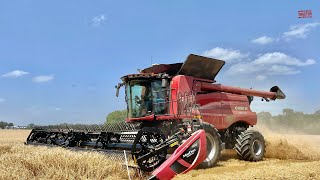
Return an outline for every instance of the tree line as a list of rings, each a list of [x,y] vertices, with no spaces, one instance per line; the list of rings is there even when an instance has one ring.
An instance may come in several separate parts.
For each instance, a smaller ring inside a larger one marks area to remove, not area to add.
[[[108,114],[106,118],[106,123],[110,123],[119,122],[125,121],[125,118],[127,118],[127,110],[117,110],[115,111],[114,111]]]
[[[283,109],[282,114],[277,115],[272,117],[271,113],[267,112],[262,112],[258,113],[258,124],[260,124],[264,125],[270,129],[271,130],[278,132],[288,133],[293,132],[299,132],[309,134],[320,134],[320,110],[319,110],[314,113],[310,114],[302,113],[304,112],[295,111],[292,109]]]
[[[11,127],[15,125],[13,123],[3,122],[5,121],[0,121],[0,129],[3,129],[8,126],[12,126]]]

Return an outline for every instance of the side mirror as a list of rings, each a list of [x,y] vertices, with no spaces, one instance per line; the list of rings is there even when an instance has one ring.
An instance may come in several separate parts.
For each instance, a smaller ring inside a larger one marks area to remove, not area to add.
[[[162,82],[161,87],[163,88],[167,88],[168,84],[168,79],[162,79]]]
[[[119,95],[119,91],[122,85],[123,87],[123,84],[121,83],[117,83],[119,84],[114,87],[117,89],[116,92],[116,97],[120,96]]]

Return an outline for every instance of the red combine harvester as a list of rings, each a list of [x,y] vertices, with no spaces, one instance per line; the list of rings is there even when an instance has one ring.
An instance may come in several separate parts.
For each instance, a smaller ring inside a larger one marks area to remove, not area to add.
[[[117,85],[117,97],[121,87],[125,87],[125,98],[127,105],[127,117],[126,122],[100,126],[80,127],[41,127],[33,129],[27,140],[26,144],[45,145],[56,145],[71,148],[85,148],[92,147],[101,151],[125,149],[130,150],[133,159],[143,171],[153,171],[151,179],[168,179],[179,173],[184,173],[194,168],[209,168],[214,166],[219,159],[222,148],[235,149],[241,159],[251,161],[258,161],[263,158],[265,151],[265,142],[263,137],[259,132],[247,129],[257,123],[257,114],[251,111],[250,106],[254,96],[260,97],[267,101],[286,98],[284,94],[277,86],[272,87],[269,92],[241,88],[216,84],[214,79],[225,63],[224,61],[190,54],[184,63],[154,65],[141,71],[137,74],[132,74],[121,77],[122,82]]]

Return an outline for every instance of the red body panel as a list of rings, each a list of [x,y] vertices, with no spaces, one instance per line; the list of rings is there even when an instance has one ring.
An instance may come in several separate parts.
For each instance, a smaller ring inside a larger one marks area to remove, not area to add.
[[[153,121],[154,119],[154,115],[150,115],[148,116],[136,118],[126,118],[126,122],[142,121]]]
[[[214,125],[218,129],[225,129],[234,123],[241,121],[246,123],[250,125],[255,125],[257,121],[257,117],[255,113],[250,110],[250,106],[247,97],[242,95],[237,95],[225,93],[217,92],[213,92],[215,93],[201,94],[197,96],[197,101],[200,105],[201,114],[204,121]]]
[[[179,75],[173,78],[170,85],[171,85],[171,97],[170,110],[170,114],[178,114],[178,100],[179,96],[184,96],[184,94],[189,93],[192,91],[193,85],[193,78],[188,77],[190,76],[185,76]]]
[[[249,125],[255,125],[257,122],[257,114],[251,111],[248,98],[240,93],[236,94],[227,93],[215,90],[207,91],[203,92],[203,83],[207,86],[212,85],[216,88],[215,84],[209,84],[209,82],[205,82],[201,79],[194,78],[189,76],[184,76],[180,75],[174,77],[171,82],[171,96],[172,102],[170,108],[171,114],[175,114],[178,110],[178,104],[177,102],[178,94],[184,94],[192,92],[196,94],[196,103],[200,105],[200,110],[202,117],[204,121],[214,125],[218,129],[222,130],[227,128],[233,124],[240,121],[245,123]],[[259,91],[256,92],[256,94],[259,92],[259,95],[264,95]],[[267,95],[271,96],[269,92],[266,92],[266,96]],[[233,91],[239,90],[238,88]]]

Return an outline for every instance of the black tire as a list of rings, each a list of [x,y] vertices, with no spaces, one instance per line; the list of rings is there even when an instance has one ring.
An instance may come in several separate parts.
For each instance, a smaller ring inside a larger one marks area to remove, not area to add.
[[[235,148],[234,148],[237,152],[238,156],[243,160],[250,161],[259,161],[263,159],[265,152],[265,141],[263,136],[260,132],[252,130],[246,130],[240,134],[236,140]]]
[[[203,127],[206,133],[207,147],[207,157],[202,163],[197,166],[198,169],[202,169],[209,168],[213,167],[219,160],[221,156],[221,141],[220,136],[218,133],[217,129],[213,127],[214,126],[208,123],[203,123]]]

